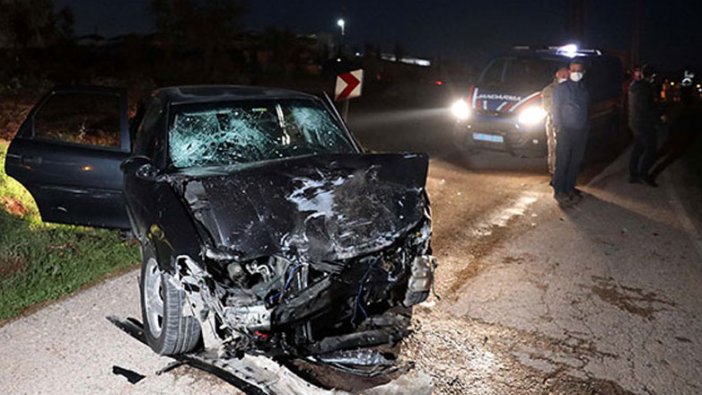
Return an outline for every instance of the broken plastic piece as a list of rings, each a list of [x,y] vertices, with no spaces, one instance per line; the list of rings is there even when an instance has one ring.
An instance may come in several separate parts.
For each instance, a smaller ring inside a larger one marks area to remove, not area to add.
[[[146,377],[134,371],[120,367],[115,365],[112,369],[113,374],[118,375],[124,376],[131,384],[135,384],[144,379]]]

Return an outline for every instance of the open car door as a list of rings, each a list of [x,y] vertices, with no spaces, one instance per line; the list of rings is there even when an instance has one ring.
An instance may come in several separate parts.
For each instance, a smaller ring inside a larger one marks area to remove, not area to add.
[[[121,162],[129,156],[130,148],[126,91],[99,87],[56,87],[33,108],[9,146],[5,166],[6,173],[18,181],[31,193],[37,204],[43,221],[99,227],[129,229],[129,223],[123,197],[123,177],[120,167]]]

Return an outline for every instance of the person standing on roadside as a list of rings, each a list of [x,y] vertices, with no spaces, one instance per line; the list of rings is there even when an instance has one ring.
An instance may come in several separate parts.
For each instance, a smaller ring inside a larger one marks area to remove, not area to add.
[[[590,96],[583,82],[586,70],[582,61],[576,58],[569,64],[569,80],[557,86],[554,91],[552,108],[554,125],[556,129],[556,154],[555,169],[552,181],[552,185],[554,189],[554,198],[562,205],[567,205],[579,202],[583,195],[576,187],[577,178],[583,158],[589,134],[589,121],[588,116]]]
[[[565,82],[569,79],[569,71],[567,67],[561,67],[555,71],[553,81],[542,90],[542,99],[543,107],[547,114],[547,117],[545,125],[547,137],[548,158],[547,160],[548,170],[550,174],[554,175],[556,152],[556,129],[553,122],[553,93],[558,84]]]
[[[636,183],[641,182],[652,187],[658,186],[649,173],[656,160],[657,146],[657,139],[656,126],[662,116],[654,100],[655,90],[651,81],[647,78],[653,72],[644,67],[634,67],[633,79],[628,92],[628,124],[634,136],[634,143],[630,159],[629,170],[629,183]]]
[[[685,155],[691,150],[695,149],[697,140],[702,133],[702,108],[699,93],[695,86],[682,86],[680,94],[681,94],[679,108],[667,115],[669,124],[667,136],[657,154],[657,161],[650,171],[650,177],[654,180],[670,165]]]

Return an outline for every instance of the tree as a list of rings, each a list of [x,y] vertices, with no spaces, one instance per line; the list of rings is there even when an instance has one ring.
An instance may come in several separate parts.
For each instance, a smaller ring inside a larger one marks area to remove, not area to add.
[[[157,28],[163,35],[167,46],[168,56],[171,57],[174,51],[196,50],[203,53],[204,74],[210,75],[215,65],[217,56],[221,56],[231,49],[240,32],[241,20],[248,9],[242,0],[152,0],[152,9]]]
[[[15,50],[23,50],[29,47],[42,47],[50,44],[60,37],[60,32],[57,26],[57,19],[62,19],[63,17],[54,13],[54,7],[53,0],[0,0],[0,41],[4,41]],[[66,19],[63,26],[72,30],[73,19]],[[71,12],[65,9],[61,12]]]
[[[300,41],[296,35],[289,30],[282,30],[275,28],[269,28],[263,33],[261,42],[264,48],[270,51],[272,55],[271,60],[276,72],[280,72],[285,74],[289,71],[287,66],[297,63],[298,57],[302,51]]]
[[[397,62],[400,62],[402,58],[406,56],[406,52],[404,47],[400,42],[396,42],[395,44],[394,51],[395,58]]]
[[[67,6],[59,10],[56,16],[56,27],[58,32],[66,39],[70,39],[74,34],[75,16],[72,9]]]

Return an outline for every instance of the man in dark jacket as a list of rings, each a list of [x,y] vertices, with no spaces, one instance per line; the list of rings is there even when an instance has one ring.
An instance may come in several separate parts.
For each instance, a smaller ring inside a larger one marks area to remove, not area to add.
[[[585,66],[580,60],[576,59],[569,64],[570,79],[555,88],[553,96],[553,121],[557,131],[556,159],[555,170],[552,182],[555,198],[560,204],[565,205],[578,202],[582,197],[581,192],[575,188],[578,175],[586,147],[589,129],[588,111],[589,107],[589,94],[582,80],[585,73]]]
[[[683,86],[681,89],[681,101],[679,107],[675,108],[667,115],[669,119],[668,135],[657,154],[657,161],[650,172],[651,179],[655,180],[659,174],[671,164],[683,156],[696,146],[696,141],[702,133],[702,107],[700,104],[698,89],[693,86]]]
[[[653,187],[658,186],[649,174],[651,168],[655,162],[657,149],[657,139],[656,126],[661,115],[654,100],[654,89],[652,84],[646,79],[648,70],[637,66],[634,70],[634,78],[629,88],[628,97],[628,124],[634,135],[634,144],[630,159],[629,172],[629,181],[633,183],[641,182]]]

